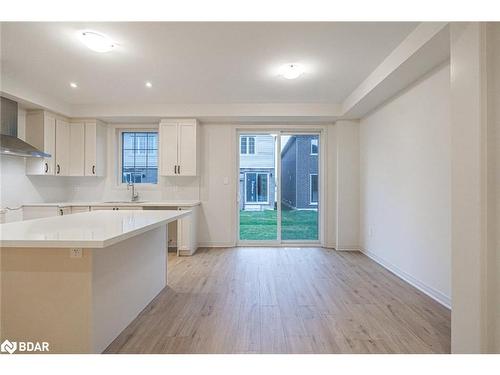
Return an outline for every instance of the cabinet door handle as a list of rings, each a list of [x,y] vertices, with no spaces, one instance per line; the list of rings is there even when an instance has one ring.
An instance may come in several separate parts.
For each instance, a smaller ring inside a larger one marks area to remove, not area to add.
[[[178,174],[180,174],[180,165],[178,165]]]
[[[177,167],[178,166],[174,165],[174,174],[178,173],[177,172]]]
[[[92,174],[95,174],[95,165],[93,165],[92,168]]]
[[[57,164],[57,174],[61,173],[60,172],[60,166],[61,165]]]
[[[44,173],[47,173],[48,171],[48,164],[49,163],[45,162],[45,169]]]

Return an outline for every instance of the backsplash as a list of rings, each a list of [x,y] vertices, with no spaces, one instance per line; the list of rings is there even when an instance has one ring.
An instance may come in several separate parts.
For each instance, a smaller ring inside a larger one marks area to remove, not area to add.
[[[95,201],[118,200],[126,200],[130,198],[130,191],[123,187],[118,187],[112,178],[104,178],[67,177],[69,194],[69,201]],[[199,199],[200,195],[199,177],[159,177],[158,186],[141,186],[141,184],[136,184],[135,188],[139,195],[139,200],[186,200]]]
[[[6,156],[2,155],[0,159],[0,173],[1,177],[0,190],[0,206],[2,209],[6,207],[14,208],[26,202],[46,202],[63,201],[68,200],[70,195],[67,180],[52,176],[26,176],[25,171],[25,159],[20,157]],[[7,211],[1,215],[0,220],[7,222],[19,220],[23,217],[20,209],[16,211]]]
[[[9,156],[2,155],[0,159],[0,208],[3,209],[6,207],[15,208],[26,202],[40,202],[63,201],[68,199],[70,194],[67,180],[58,178],[54,176],[26,176],[25,169],[25,159],[21,157]],[[22,210],[2,210],[0,213],[0,222],[8,222],[22,220]],[[18,134],[19,138],[24,139],[25,129],[25,120],[26,112],[19,108],[18,117]]]

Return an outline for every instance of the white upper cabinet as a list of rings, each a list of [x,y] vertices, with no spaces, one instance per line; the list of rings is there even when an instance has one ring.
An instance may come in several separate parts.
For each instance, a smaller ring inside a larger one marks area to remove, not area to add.
[[[177,123],[160,123],[159,130],[159,145],[160,171],[160,175],[169,176],[177,175],[178,155],[178,144]]]
[[[56,131],[56,120],[55,116],[44,111],[36,111],[32,112],[28,112],[26,116],[26,142],[52,156],[49,158],[26,158],[26,173],[30,175],[55,175]]]
[[[105,124],[97,120],[90,120],[70,122],[63,118],[44,111],[27,112],[26,125],[26,138],[27,142],[50,154],[52,158],[28,158],[26,164],[26,173],[30,175],[82,176],[101,176],[105,175],[106,159],[107,131]]]
[[[184,176],[197,176],[197,125],[195,121],[191,123],[178,123],[178,137],[179,135],[178,144],[178,174]]]
[[[84,155],[85,157],[84,176],[104,176],[106,165],[106,153],[107,133],[105,125],[98,121],[93,122],[85,122],[85,150]]]
[[[78,122],[70,124],[70,137],[71,141],[70,156],[70,176],[102,176],[105,174],[106,154],[106,145],[107,139],[106,128],[104,124],[98,121],[92,121],[88,122]]]
[[[70,164],[69,169],[69,176],[84,176],[85,161],[85,157],[84,153],[85,149],[85,125],[82,121],[78,123],[70,123],[69,127],[70,141],[70,156],[69,160]]]
[[[60,119],[56,119],[56,134],[55,157],[55,174],[62,176],[68,176],[70,171],[70,132],[69,123]]]
[[[159,144],[160,166],[160,175],[167,176],[197,176],[198,134],[198,122],[194,119],[183,119],[181,120],[161,120],[159,128]]]

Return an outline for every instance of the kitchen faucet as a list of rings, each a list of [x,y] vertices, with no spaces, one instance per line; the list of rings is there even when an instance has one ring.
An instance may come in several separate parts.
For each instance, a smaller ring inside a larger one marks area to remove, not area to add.
[[[127,183],[127,190],[130,190],[130,186],[131,188],[131,201],[133,202],[138,200],[139,199],[139,195],[137,191],[136,193],[134,179],[133,181],[131,174]]]

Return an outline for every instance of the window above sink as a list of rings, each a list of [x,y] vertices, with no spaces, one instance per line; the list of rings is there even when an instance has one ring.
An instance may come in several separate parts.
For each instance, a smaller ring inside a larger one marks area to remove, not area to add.
[[[158,132],[155,130],[142,130],[124,130],[120,132],[120,163],[119,168],[121,181],[122,185],[131,182],[138,184],[158,184]]]

